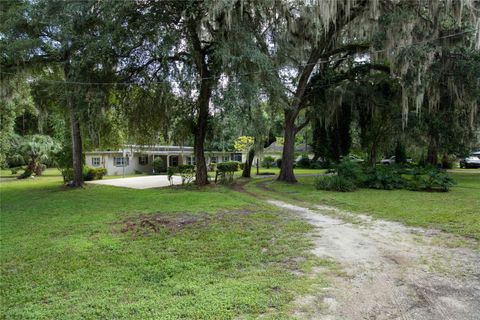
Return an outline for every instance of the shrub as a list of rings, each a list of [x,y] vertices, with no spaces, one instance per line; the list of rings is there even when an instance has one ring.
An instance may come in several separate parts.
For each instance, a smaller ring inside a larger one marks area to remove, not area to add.
[[[282,164],[282,158],[277,158],[275,162],[277,167],[280,168],[281,168]]]
[[[355,190],[356,186],[354,182],[350,179],[337,175],[323,175],[316,178],[314,183],[316,190],[323,190],[343,192],[350,192]]]
[[[105,168],[93,168],[85,166],[83,169],[83,175],[84,181],[88,181],[97,180],[103,179],[103,176],[106,175],[107,171]],[[72,170],[72,179],[70,179],[73,180],[73,168]],[[65,177],[64,180],[65,182],[71,181],[70,180],[66,181],[65,181]]]
[[[105,168],[97,168],[96,171],[95,179],[101,180],[107,173],[107,169]]]
[[[355,185],[360,186],[364,184],[366,180],[366,176],[361,165],[356,162],[351,161],[347,160],[345,160],[338,164],[336,169],[339,176],[351,180]]]
[[[84,166],[83,169],[83,177],[84,181],[90,181],[94,180],[95,176],[95,173],[93,168],[91,168]]]
[[[215,163],[210,163],[208,169],[210,171],[216,171],[217,169],[217,164]]]
[[[310,160],[307,155],[302,155],[302,157],[296,163],[298,168],[310,168],[311,161]]]
[[[455,185],[456,183],[445,171],[434,168],[429,168],[422,171],[418,171],[413,174],[412,178],[409,182],[409,189],[415,191],[426,190],[430,191],[437,190],[445,192],[449,191],[451,187]]]
[[[388,190],[397,189],[401,189],[406,186],[406,182],[402,175],[402,170],[395,166],[376,166],[378,167],[370,168],[366,169],[366,179],[364,183],[364,186],[375,189],[384,189]]]
[[[176,170],[181,177],[182,181],[182,185],[188,184],[192,182],[195,176],[195,166],[191,165],[179,165]]]
[[[173,176],[176,174],[180,175],[182,180],[182,185],[188,184],[192,182],[195,176],[195,166],[191,165],[180,165],[176,167],[172,166],[167,168],[167,174],[170,185],[173,185]]]
[[[275,162],[275,159],[271,156],[268,156],[264,157],[261,163],[262,167],[266,168],[268,169],[272,167]]]
[[[63,178],[64,183],[67,183],[73,180],[74,178],[74,172],[72,168],[64,168],[60,170]]]
[[[164,160],[160,158],[156,158],[152,163],[153,173],[155,174],[159,174],[167,171],[167,167],[165,162]]]
[[[240,170],[244,170],[245,166],[245,163],[241,162],[243,163],[239,163],[239,168]]]
[[[13,167],[15,168],[10,168],[11,174],[13,175],[19,173],[17,172],[23,168],[20,167]]]
[[[233,177],[235,172],[239,170],[239,164],[240,163],[232,161],[234,162],[226,162],[220,163],[217,165],[217,169],[216,173],[215,182],[217,182],[218,178],[219,175],[220,177],[220,182],[223,183],[229,183],[233,181]]]

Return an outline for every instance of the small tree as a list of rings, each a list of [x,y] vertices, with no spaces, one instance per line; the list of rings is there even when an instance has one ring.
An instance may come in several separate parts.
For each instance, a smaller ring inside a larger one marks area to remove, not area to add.
[[[275,159],[271,156],[267,156],[263,158],[262,163],[262,167],[263,167],[268,169],[272,167],[275,162]]]
[[[37,175],[41,175],[43,170],[46,166],[42,164],[42,161],[45,161],[59,149],[59,145],[49,136],[43,135],[32,135],[30,136],[26,136],[20,140],[18,145],[16,145],[16,152],[19,156],[23,157],[24,161],[27,163],[27,167],[22,175],[19,176],[19,179],[30,177],[34,173]]]
[[[232,161],[234,162],[226,162],[220,163],[217,165],[217,169],[215,181],[216,183],[219,175],[220,177],[220,181],[222,184],[233,183],[234,173],[239,170],[239,164],[240,163]]]
[[[254,137],[246,136],[239,136],[234,142],[234,148],[236,151],[245,152],[249,150],[253,145],[255,141]]]

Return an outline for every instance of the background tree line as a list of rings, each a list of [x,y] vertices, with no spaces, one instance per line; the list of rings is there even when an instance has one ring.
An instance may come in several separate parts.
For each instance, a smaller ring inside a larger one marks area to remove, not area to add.
[[[198,185],[208,184],[204,149],[231,149],[237,136],[253,136],[253,142],[249,147],[244,176],[248,176],[255,155],[274,141],[276,136],[283,136],[283,153],[279,180],[294,182],[295,144],[299,136],[307,137],[317,159],[336,161],[353,150],[366,153],[372,166],[384,154],[400,143],[424,150],[426,161],[435,165],[439,157],[464,153],[478,141],[478,104],[480,95],[479,4],[473,1],[415,1],[369,0],[309,1],[248,0],[108,1],[13,0],[0,2],[1,123],[0,160],[12,162],[15,134],[32,139],[35,134],[48,135],[58,143],[74,169],[74,186],[82,186],[83,150],[97,148],[115,148],[127,142],[193,144],[197,166],[195,180]]]

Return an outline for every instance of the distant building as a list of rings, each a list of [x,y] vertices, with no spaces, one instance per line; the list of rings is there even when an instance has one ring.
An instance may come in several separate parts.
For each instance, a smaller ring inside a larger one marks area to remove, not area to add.
[[[113,175],[132,174],[138,172],[153,174],[152,162],[159,157],[163,160],[167,167],[172,166],[177,166],[180,164],[188,164],[195,165],[196,163],[193,151],[193,147],[171,146],[160,146],[156,145],[150,146],[129,145],[124,148],[114,151],[95,151],[85,152],[86,165],[90,167],[102,167],[107,169],[107,175]],[[244,162],[246,158],[245,153],[235,152],[209,151],[205,151],[206,161],[207,165],[230,161]]]

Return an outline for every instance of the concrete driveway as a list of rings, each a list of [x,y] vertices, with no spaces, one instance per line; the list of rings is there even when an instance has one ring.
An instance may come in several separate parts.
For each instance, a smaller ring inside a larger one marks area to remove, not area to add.
[[[114,179],[98,180],[86,182],[90,184],[107,185],[121,187],[137,189],[143,189],[165,187],[170,186],[167,175],[154,175],[152,176],[148,176],[134,177]],[[181,185],[181,176],[173,176],[173,185]]]

